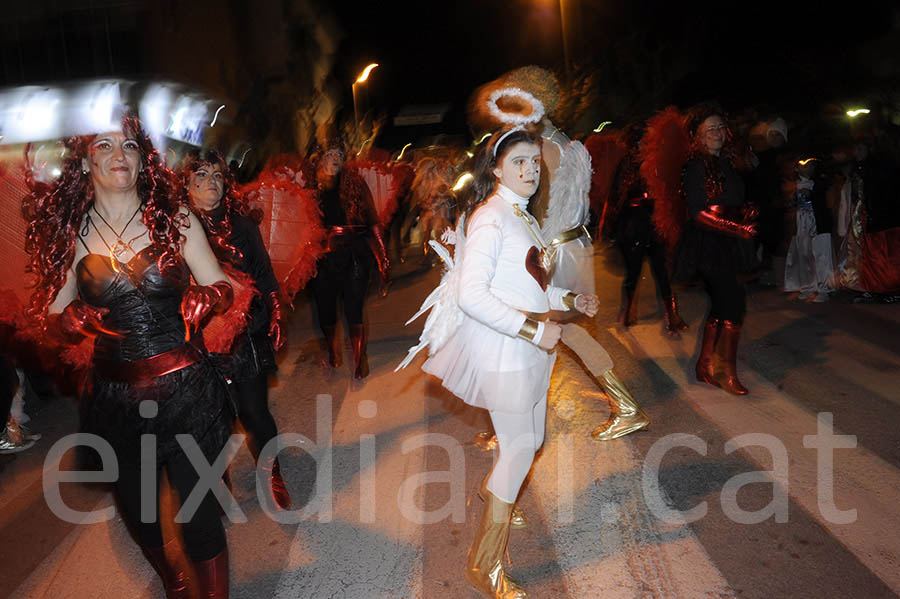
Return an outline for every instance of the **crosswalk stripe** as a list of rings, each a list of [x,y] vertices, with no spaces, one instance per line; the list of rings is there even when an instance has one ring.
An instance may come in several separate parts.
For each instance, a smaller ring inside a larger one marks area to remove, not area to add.
[[[560,355],[556,373],[551,383],[548,437],[532,474],[530,489],[536,493],[554,544],[569,596],[615,598],[650,597],[693,597],[712,596],[726,598],[736,596],[687,525],[664,525],[651,519],[644,506],[640,464],[626,439],[600,443],[592,440],[588,434],[601,415],[590,414],[594,406],[605,406],[605,399],[577,364],[566,355]],[[679,564],[691,563],[689,576]]]
[[[900,514],[894,496],[900,485],[900,475],[895,468],[863,447],[835,450],[834,457],[837,466],[833,470],[834,502],[839,509],[857,509],[857,520],[847,524],[834,523],[822,515],[818,504],[817,487],[817,455],[815,450],[803,446],[803,436],[817,434],[817,416],[788,394],[781,391],[748,368],[739,369],[743,380],[753,392],[748,398],[733,397],[709,386],[689,383],[685,373],[691,370],[693,342],[686,337],[680,341],[664,340],[655,326],[639,325],[624,333],[609,328],[610,333],[632,351],[650,356],[684,391],[682,398],[730,439],[746,433],[763,433],[777,437],[785,446],[790,463],[787,492],[794,501],[893,590],[900,591],[900,572],[897,568],[895,556],[900,555],[900,540],[895,533],[900,527]],[[772,457],[768,449],[753,446],[740,449],[741,453],[764,470],[771,468]],[[835,427],[834,435],[845,434]]]

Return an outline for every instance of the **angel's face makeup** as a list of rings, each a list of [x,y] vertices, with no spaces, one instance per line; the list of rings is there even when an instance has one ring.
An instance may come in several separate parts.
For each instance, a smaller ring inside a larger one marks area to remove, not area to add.
[[[536,192],[540,181],[541,149],[539,145],[525,141],[521,141],[511,146],[502,157],[493,173],[501,183],[521,197],[529,198]]]

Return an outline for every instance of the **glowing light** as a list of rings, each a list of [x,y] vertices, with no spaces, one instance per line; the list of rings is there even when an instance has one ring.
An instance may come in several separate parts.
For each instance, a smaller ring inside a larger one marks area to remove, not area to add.
[[[379,66],[378,63],[372,63],[365,68],[359,76],[355,83],[364,83],[373,69]]]
[[[242,155],[239,163],[238,168],[241,168],[243,164],[245,156],[249,152],[252,147],[248,147],[248,149],[244,151]]]
[[[467,151],[466,153],[467,157],[471,158],[475,155],[470,151]]]
[[[407,143],[402,149],[400,154],[397,159],[398,161],[401,160],[404,154],[406,149],[412,145],[411,141],[410,143]]]
[[[847,110],[846,114],[852,118],[857,116],[861,114],[870,114],[871,110],[864,108],[857,109]]]
[[[61,170],[58,168],[54,168],[51,172],[52,176],[57,177],[61,175]]]
[[[798,165],[804,166],[807,164],[816,160],[816,158],[812,157],[804,159],[798,161]]]
[[[603,129],[607,126],[612,124],[612,121],[604,121],[600,123],[598,127],[593,130],[593,132],[598,133],[602,132]]]
[[[475,143],[476,146],[479,145],[487,139],[493,134],[489,133],[486,133],[482,138]]]
[[[214,127],[217,120],[217,118],[221,110],[222,110],[226,107],[223,103],[216,111],[214,115],[214,117],[210,125],[211,128]]]
[[[455,183],[452,189],[454,191],[460,191],[467,183],[473,179],[473,175],[469,172],[461,174]]]

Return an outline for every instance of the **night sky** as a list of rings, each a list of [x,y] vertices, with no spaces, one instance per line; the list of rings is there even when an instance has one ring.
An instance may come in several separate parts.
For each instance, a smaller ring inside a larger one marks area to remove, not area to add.
[[[655,0],[565,0],[570,18],[570,57],[578,73],[601,69],[601,92],[619,93],[627,87],[641,111],[674,103],[684,105],[715,97],[734,110],[757,104],[789,110],[817,109],[823,101],[846,101],[873,83],[867,69],[860,66],[856,50],[871,40],[886,36],[892,32],[892,1],[859,1],[826,7],[820,2],[678,2]],[[332,6],[347,33],[338,74],[349,82],[369,60],[383,65],[372,75],[371,102],[390,112],[407,103],[452,102],[461,106],[475,87],[515,67],[535,63],[564,72],[558,0],[465,0],[448,2],[337,2]]]

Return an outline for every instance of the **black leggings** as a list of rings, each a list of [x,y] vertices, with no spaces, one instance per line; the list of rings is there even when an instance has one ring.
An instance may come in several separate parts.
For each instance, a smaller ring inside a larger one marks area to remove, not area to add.
[[[746,293],[744,287],[737,279],[736,273],[701,273],[711,304],[709,317],[730,321],[742,325],[746,309]]]
[[[357,248],[346,248],[329,252],[318,263],[318,274],[312,281],[312,291],[317,308],[320,327],[334,327],[337,322],[337,301],[343,295],[344,311],[349,325],[363,325],[363,308],[369,280],[370,257]]]
[[[5,356],[0,356],[0,421],[0,431],[5,430],[13,399],[18,386],[18,376],[12,362],[8,360]]]
[[[268,407],[268,373],[263,372],[252,378],[233,382],[233,389],[238,408],[238,417],[248,435],[248,446],[254,458],[258,458],[260,450],[273,438],[277,435],[277,428],[273,417]]]
[[[666,266],[666,254],[664,246],[652,239],[646,242],[639,241],[635,242],[622,241],[619,246],[623,256],[626,268],[626,274],[623,284],[623,289],[633,292],[637,287],[645,255],[650,257],[651,270],[660,294],[664,298],[670,297],[672,293],[669,276]]]
[[[190,521],[180,524],[186,553],[191,560],[197,562],[209,560],[221,553],[226,547],[225,531],[222,524],[218,501],[211,492],[207,492]],[[124,466],[120,469],[119,478],[115,485],[115,489],[124,518],[135,533],[141,545],[150,548],[158,548],[164,544],[159,513],[159,489],[162,469],[157,470],[157,512],[155,521],[150,523],[142,523],[140,519],[141,497],[140,468]],[[200,478],[184,453],[180,453],[164,465],[170,485],[177,495],[179,508],[187,498]]]

